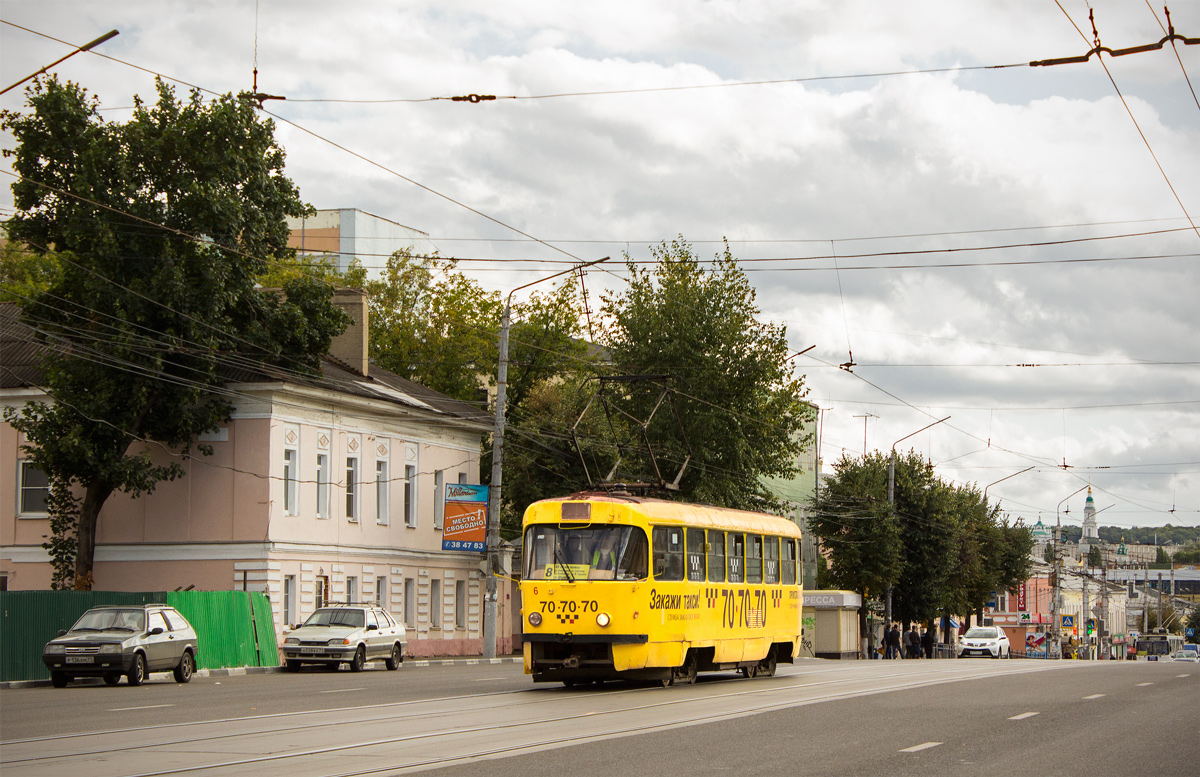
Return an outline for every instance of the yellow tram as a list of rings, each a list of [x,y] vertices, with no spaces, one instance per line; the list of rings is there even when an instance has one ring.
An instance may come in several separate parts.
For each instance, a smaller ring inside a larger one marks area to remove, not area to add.
[[[798,566],[799,528],[791,521],[772,515],[632,496],[621,493],[582,493],[533,503],[524,514],[522,601],[524,669],[537,682],[579,683],[626,679],[659,681],[664,685],[695,682],[697,672],[739,670],[744,676],[773,675],[778,662],[792,663],[801,643],[802,594]]]

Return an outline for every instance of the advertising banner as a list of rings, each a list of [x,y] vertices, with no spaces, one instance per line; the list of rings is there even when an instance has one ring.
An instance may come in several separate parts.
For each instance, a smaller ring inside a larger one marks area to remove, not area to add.
[[[1017,607],[1018,611],[1023,611],[1027,610],[1027,583],[1023,582],[1019,586],[1017,592]]]
[[[467,484],[446,484],[445,490],[442,550],[486,552],[486,534],[489,487],[485,485]]]

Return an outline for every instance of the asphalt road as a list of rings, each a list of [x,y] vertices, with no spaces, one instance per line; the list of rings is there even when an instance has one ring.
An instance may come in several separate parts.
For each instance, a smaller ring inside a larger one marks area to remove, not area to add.
[[[518,664],[408,668],[395,672],[312,672],[195,679],[185,687],[157,675],[142,688],[73,685],[66,689],[32,688],[0,690],[0,770],[7,777],[77,773],[97,777],[171,773],[312,775],[395,774],[424,770],[450,775],[709,775],[931,775],[1036,772],[1093,777],[1144,775],[1200,775],[1200,666],[1182,663],[950,660],[871,662],[804,661],[769,679],[744,680],[733,675],[705,676],[696,686],[661,689],[614,683],[585,690],[530,684]]]

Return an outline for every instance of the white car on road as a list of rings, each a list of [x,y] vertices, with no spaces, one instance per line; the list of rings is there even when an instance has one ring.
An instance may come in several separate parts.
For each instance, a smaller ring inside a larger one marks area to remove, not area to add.
[[[335,671],[342,663],[348,664],[351,671],[359,672],[368,661],[383,660],[389,670],[399,669],[407,639],[405,628],[394,620],[390,613],[379,607],[363,605],[334,605],[317,609],[304,623],[285,636],[283,650],[285,665],[288,671],[296,672],[305,663],[322,664]]]
[[[997,658],[1010,658],[1010,642],[1002,628],[991,626],[979,626],[970,628],[958,642],[957,651],[958,657],[963,658],[973,656],[977,656]]]

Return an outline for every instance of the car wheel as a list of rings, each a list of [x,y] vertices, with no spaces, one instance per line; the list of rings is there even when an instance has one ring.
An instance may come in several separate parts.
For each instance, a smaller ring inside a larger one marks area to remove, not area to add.
[[[66,673],[54,671],[56,672],[51,672],[51,682],[53,687],[58,688],[65,688],[68,684],[71,678],[65,674]]]
[[[394,671],[398,669],[402,661],[402,649],[398,643],[393,645],[392,652],[385,662],[386,668],[391,671]]]
[[[352,659],[349,663],[350,669],[353,672],[360,672],[363,670],[365,663],[365,648],[360,645],[356,651]]]
[[[173,675],[176,682],[181,684],[188,683],[192,678],[195,668],[195,661],[194,657],[190,651],[185,651],[182,656],[179,663],[173,670]]]
[[[298,660],[287,660],[285,665],[288,672],[295,673],[300,671],[301,664]]]
[[[117,672],[109,672],[104,675],[103,679],[106,685],[113,686],[117,685],[119,683],[121,675]]]
[[[138,686],[142,684],[146,676],[146,669],[145,658],[139,653],[134,655],[131,667],[126,676],[129,686]]]

